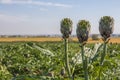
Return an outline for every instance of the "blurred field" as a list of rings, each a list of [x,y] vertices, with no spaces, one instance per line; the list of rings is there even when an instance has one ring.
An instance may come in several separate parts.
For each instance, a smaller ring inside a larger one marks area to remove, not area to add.
[[[29,41],[42,42],[49,41],[53,41],[51,42],[58,41],[62,41],[63,39],[59,37],[47,37],[49,38],[45,37],[42,37],[38,38],[0,38],[0,42],[20,42],[24,41],[22,42],[26,41],[24,42]],[[120,38],[111,38],[109,42],[116,43],[120,43]],[[93,40],[90,38],[89,37],[88,43],[92,43],[103,42],[102,39],[97,40]],[[78,41],[78,39],[76,38],[71,38],[68,40],[73,41]]]

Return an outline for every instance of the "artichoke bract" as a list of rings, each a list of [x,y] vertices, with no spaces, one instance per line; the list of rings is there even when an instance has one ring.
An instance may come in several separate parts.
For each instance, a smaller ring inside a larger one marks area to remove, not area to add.
[[[105,42],[109,37],[110,37],[113,32],[114,26],[114,19],[112,17],[108,16],[104,16],[100,19],[99,26],[99,31]]]
[[[63,36],[63,38],[69,38],[69,37],[72,32],[73,23],[71,19],[69,18],[64,18],[61,22],[61,29],[60,30]]]
[[[86,42],[88,39],[91,26],[89,22],[89,21],[84,20],[80,20],[77,25],[76,34],[77,32],[77,37],[80,43]]]

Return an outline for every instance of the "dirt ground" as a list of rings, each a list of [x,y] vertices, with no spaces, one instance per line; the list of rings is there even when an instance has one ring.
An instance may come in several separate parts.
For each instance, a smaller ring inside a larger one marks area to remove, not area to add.
[[[0,42],[17,42],[21,41],[19,42],[26,41],[31,41],[40,42],[51,41],[55,42],[53,41],[62,41],[63,39],[59,37],[39,37],[37,38],[0,38]],[[88,40],[88,43],[92,43],[103,42],[102,39],[96,40],[92,40],[90,37]],[[109,42],[116,43],[120,43],[120,38],[111,38]],[[76,38],[71,38],[68,40],[73,41],[78,41],[78,39]]]

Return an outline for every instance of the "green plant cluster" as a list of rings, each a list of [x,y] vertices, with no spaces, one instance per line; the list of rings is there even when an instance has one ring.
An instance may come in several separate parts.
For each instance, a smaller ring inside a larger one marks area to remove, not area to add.
[[[10,79],[17,80],[68,80],[67,77],[66,73],[62,75],[61,72],[62,68],[65,67],[64,62],[64,48],[62,47],[64,43],[62,42],[47,42],[37,43],[29,42],[31,43],[26,42],[22,42],[20,43],[0,43],[0,80],[12,80]],[[102,79],[105,80],[118,80],[120,79],[119,74],[120,76],[120,44],[108,44],[107,56],[105,57],[105,61],[103,67]],[[99,51],[97,51],[101,44],[97,44],[95,45],[91,44],[87,44],[85,50],[86,51],[85,53],[88,58],[89,56],[89,63],[93,63],[92,64],[88,64],[89,76],[91,79],[92,80],[96,80],[96,79],[98,76],[99,69],[99,65],[100,53],[102,53],[102,49],[99,49]],[[75,80],[84,80],[84,75],[83,73],[81,57],[79,47],[78,49],[79,45],[77,42],[73,42],[69,43],[69,48],[68,52],[69,52],[70,67],[74,67],[75,65],[74,76]],[[96,53],[94,52],[98,53],[98,54],[91,55],[94,53]]]
[[[82,62],[84,73],[84,78],[85,80],[89,80],[90,79],[89,76],[89,72],[88,68],[89,62],[91,66],[91,64],[89,60],[90,58],[87,56],[86,55],[85,45],[89,37],[89,33],[91,28],[91,26],[89,22],[89,21],[84,20],[80,20],[77,25],[77,27],[76,31],[77,37],[79,41],[80,45],[81,53],[80,53],[82,58]],[[114,19],[112,17],[108,16],[104,16],[100,19],[99,26],[99,30],[104,42],[103,45],[103,52],[102,52],[100,57],[102,58],[99,61],[99,72],[98,72],[99,74],[97,80],[101,80],[101,76],[103,71],[102,69],[104,66],[103,67],[104,63],[104,60],[106,56],[107,52],[107,43],[109,42],[111,34],[113,33],[114,23]],[[74,72],[75,66],[71,68],[69,62],[68,46],[68,40],[69,36],[65,37],[63,37],[64,41],[64,46],[65,62],[64,60],[65,64],[65,70],[66,70],[70,80],[74,80]],[[61,30],[62,35],[65,36],[67,35],[65,34],[64,33],[68,32],[72,32],[69,30],[73,30],[71,29],[72,24],[67,24],[66,25],[65,23],[69,23],[71,20],[68,18],[64,18],[62,21],[61,29],[63,29],[63,32]],[[96,53],[95,51],[95,55],[93,55],[96,59],[96,55],[98,54],[98,52]],[[64,24],[67,26],[65,27],[62,26],[63,24],[64,26]],[[72,33],[67,33],[68,36],[69,35]],[[88,54],[89,52],[86,54],[89,55],[91,54]],[[66,29],[66,27],[67,28],[67,32]],[[92,63],[94,61],[93,59]],[[99,49],[98,47],[98,49],[97,52]],[[92,53],[91,51],[90,53]],[[72,68],[72,72],[71,70]]]

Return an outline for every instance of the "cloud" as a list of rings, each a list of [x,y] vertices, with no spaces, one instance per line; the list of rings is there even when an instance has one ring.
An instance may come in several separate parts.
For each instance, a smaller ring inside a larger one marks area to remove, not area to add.
[[[47,6],[60,7],[69,8],[73,7],[70,5],[58,3],[46,2],[37,1],[29,0],[0,0],[0,3],[5,4],[29,4],[34,5]]]
[[[16,16],[3,14],[0,14],[0,21],[5,22],[16,23],[20,22],[24,22],[29,21],[29,18],[26,16]]]
[[[11,3],[13,1],[11,0],[1,0],[0,2],[4,4]]]

